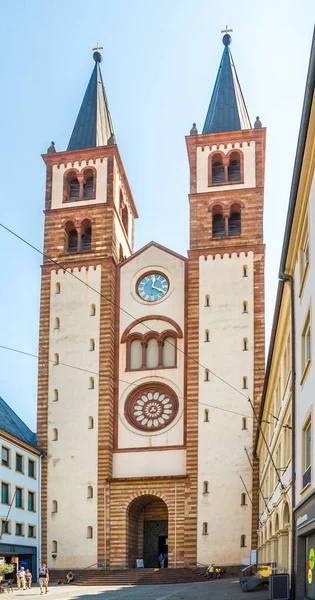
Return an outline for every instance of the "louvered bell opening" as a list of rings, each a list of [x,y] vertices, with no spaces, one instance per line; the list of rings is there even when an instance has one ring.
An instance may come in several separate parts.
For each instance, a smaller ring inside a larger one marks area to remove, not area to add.
[[[81,249],[82,251],[86,251],[91,250],[91,227],[87,227],[84,232],[81,239]]]
[[[212,185],[217,184],[224,183],[224,168],[223,164],[219,162],[216,162],[212,164]]]
[[[72,253],[77,251],[78,237],[77,232],[74,228],[74,230],[70,230],[68,234],[68,252]]]
[[[93,196],[94,178],[92,177],[88,177],[84,185],[83,196],[86,199],[90,198]]]
[[[70,200],[78,200],[79,198],[79,182],[77,179],[73,179],[69,184],[69,196]]]
[[[241,178],[240,173],[240,162],[237,160],[232,160],[229,165],[228,170],[228,181],[231,182],[236,182],[240,181]]]
[[[241,216],[239,212],[235,212],[233,213],[232,213],[229,219],[229,237],[234,236],[240,236],[241,234]]]
[[[212,227],[212,237],[216,238],[225,236],[225,223],[222,215],[221,214],[217,214],[213,216]]]

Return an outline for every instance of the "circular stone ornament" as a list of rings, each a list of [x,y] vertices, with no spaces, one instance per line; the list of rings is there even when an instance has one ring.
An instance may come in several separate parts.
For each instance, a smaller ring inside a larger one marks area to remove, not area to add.
[[[157,382],[152,382],[141,385],[129,394],[125,402],[125,417],[132,426],[142,431],[148,432],[154,432],[168,426],[173,421],[177,414],[179,406],[178,399],[174,391],[167,385]]]

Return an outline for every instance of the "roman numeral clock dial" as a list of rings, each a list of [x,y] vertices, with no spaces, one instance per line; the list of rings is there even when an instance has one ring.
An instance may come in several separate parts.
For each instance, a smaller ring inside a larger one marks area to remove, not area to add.
[[[138,283],[137,288],[137,292],[140,297],[144,300],[148,302],[153,302],[158,300],[164,297],[168,291],[169,287],[169,283],[167,278],[163,275],[158,273],[149,273],[142,278]]]

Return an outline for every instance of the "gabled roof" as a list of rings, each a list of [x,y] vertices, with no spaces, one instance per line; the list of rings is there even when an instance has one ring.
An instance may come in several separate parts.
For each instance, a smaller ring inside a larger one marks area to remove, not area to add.
[[[36,438],[36,434],[31,431],[28,427],[18,416],[0,396],[0,430],[1,430],[30,445],[37,448]]]
[[[147,250],[152,247],[156,247],[156,248],[173,256],[181,260],[186,261],[187,261],[187,258],[177,253],[158,243],[154,241],[151,241],[130,256],[119,264],[119,267],[123,267],[126,263],[132,260],[137,256],[141,254]]]
[[[237,75],[231,52],[229,46],[232,38],[228,35],[223,36],[223,42],[225,46],[208,110],[202,133],[207,134],[220,132],[237,131],[245,129],[251,129],[251,124]]]
[[[67,149],[68,151],[99,146],[105,146],[109,143],[114,143],[114,133],[100,67],[102,57],[97,51],[94,55],[95,65],[84,96],[74,128]]]

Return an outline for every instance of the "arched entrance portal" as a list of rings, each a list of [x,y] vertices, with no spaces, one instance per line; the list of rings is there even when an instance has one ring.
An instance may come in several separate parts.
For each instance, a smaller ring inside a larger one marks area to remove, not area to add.
[[[168,551],[168,511],[166,503],[160,498],[153,495],[143,495],[133,500],[130,504],[127,511],[128,551],[128,564],[129,568],[136,568],[136,559],[143,559],[145,568],[151,568],[159,566],[158,556],[162,553],[167,557]],[[167,559],[165,565],[167,567]]]

